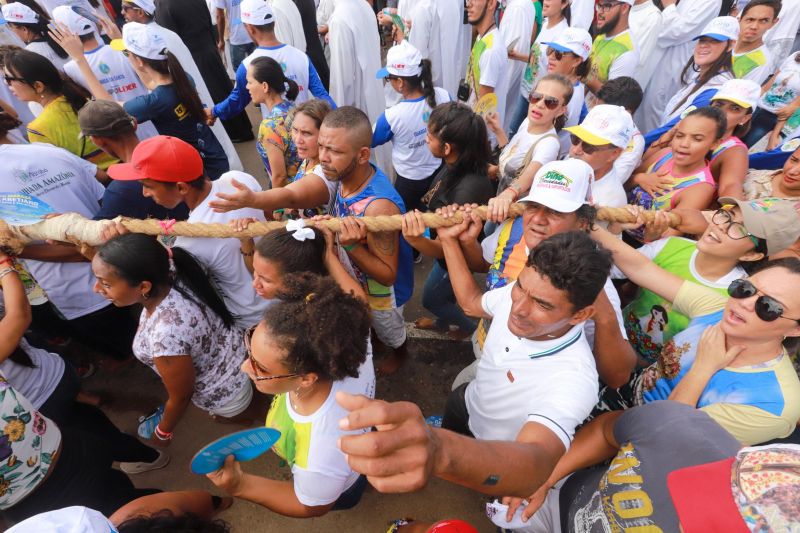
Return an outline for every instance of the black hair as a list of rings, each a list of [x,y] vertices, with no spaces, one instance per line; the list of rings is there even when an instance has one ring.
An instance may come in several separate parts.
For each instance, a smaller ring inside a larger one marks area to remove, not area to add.
[[[205,124],[206,120],[206,116],[202,102],[192,81],[185,71],[176,57],[170,51],[165,50],[166,59],[161,60],[145,58],[137,55],[145,64],[160,74],[165,75],[169,75],[172,79],[180,103],[184,105],[191,116],[198,122]]]
[[[202,307],[207,307],[220,317],[224,324],[229,327],[233,325],[235,318],[227,308],[223,300],[210,283],[208,274],[192,254],[178,247],[171,248],[173,261],[175,269],[174,274],[170,271],[170,259],[168,250],[153,237],[142,234],[131,233],[114,237],[98,248],[97,253],[101,259],[115,269],[117,275],[123,279],[131,286],[135,286],[145,281],[149,281],[153,287],[147,297],[158,291],[170,287],[176,290],[187,299]]]
[[[633,115],[641,104],[643,97],[643,91],[641,86],[633,77],[622,76],[607,81],[600,89],[597,94],[597,98],[606,104],[619,106],[623,107]]]
[[[574,212],[578,220],[586,227],[588,232],[592,228],[597,219],[597,209],[593,205],[587,204],[583,204]]]
[[[4,111],[0,111],[0,137],[6,136],[10,131],[15,129],[19,127],[22,123],[21,121]]]
[[[40,82],[49,90],[58,95],[63,95],[76,114],[91,97],[90,93],[67,76],[61,73],[48,59],[41,55],[24,49],[8,51],[4,56],[4,67],[14,75],[23,79],[25,83],[31,86],[36,82]]]
[[[775,268],[782,268],[790,272],[791,274],[800,275],[800,259],[793,257],[786,257],[761,262],[749,273],[750,275],[767,270]],[[783,341],[783,345],[789,354],[793,356],[797,355],[800,348],[800,337],[786,337]]]
[[[262,32],[270,32],[274,33],[275,29],[275,24],[274,22],[266,24],[260,25],[247,24],[257,29],[257,31]]]
[[[421,90],[429,107],[434,108],[437,104],[435,94],[434,85],[432,79],[432,62],[428,59],[423,59],[420,65],[422,69],[421,74],[414,76],[396,76],[410,85],[413,90]]]
[[[685,118],[693,117],[695,116],[707,118],[715,122],[716,124],[716,128],[715,133],[717,141],[718,140],[723,138],[727,129],[727,119],[724,111],[718,108],[710,106],[697,108],[688,113]]]
[[[588,56],[587,59],[582,61],[577,67],[574,73],[581,79],[586,78],[591,71],[591,67],[592,65],[591,60]]]
[[[319,229],[311,228],[315,235],[315,239],[308,239],[301,241],[294,238],[293,233],[289,232],[284,227],[271,231],[263,236],[257,244],[255,251],[262,258],[276,265],[283,275],[299,272],[308,272],[320,275],[327,275],[328,271],[324,263],[324,258],[326,250],[326,240],[324,235]]]
[[[255,59],[248,65],[252,68],[253,78],[260,83],[267,83],[270,89],[281,95],[285,95],[286,100],[294,101],[299,93],[299,87],[297,83],[287,77],[279,63],[274,58],[263,56]]]
[[[48,27],[51,22],[49,15],[33,0],[13,0],[28,7],[36,13],[37,17],[37,22],[33,23],[25,23],[6,21],[10,24],[27,28],[32,32],[37,35],[35,42],[43,42],[47,43],[56,55],[63,59],[67,59],[69,54],[50,36]]]
[[[287,352],[284,361],[286,366],[294,372],[302,374],[315,373],[321,378],[337,381],[349,377],[358,377],[360,367],[367,358],[367,339],[370,327],[370,312],[368,306],[351,293],[345,293],[332,278],[305,272],[285,275],[284,288],[278,295],[278,300],[265,311],[263,320],[269,333],[278,345]]]
[[[456,179],[468,174],[474,174],[487,175],[491,152],[486,124],[482,118],[465,105],[458,102],[448,102],[435,107],[432,111],[428,121],[428,130],[443,144],[449,144],[458,156],[448,175]],[[443,183],[442,187],[448,186]]]
[[[764,6],[772,8],[774,13],[773,18],[777,18],[782,10],[782,4],[781,0],[750,0],[743,9],[740,16],[744,17],[748,11],[755,7]]]
[[[574,94],[574,85],[567,77],[561,74],[553,73],[544,76],[537,81],[533,91],[543,82],[554,82],[560,84],[564,92],[564,100],[562,105],[568,106]],[[568,119],[568,113],[566,109],[563,114],[556,118],[554,122],[554,127],[558,133],[564,128]]]
[[[669,322],[668,313],[666,309],[662,306],[658,304],[656,304],[651,307],[651,313],[652,315],[652,311],[657,311],[661,314],[664,319],[664,322],[665,326]]]
[[[733,8],[736,3],[736,0],[722,0],[720,10],[717,16],[729,16]]]
[[[351,144],[358,147],[368,147],[371,145],[372,133],[372,125],[366,113],[360,109],[354,106],[341,106],[330,111],[325,117],[321,125],[331,129],[346,129],[350,138]]]
[[[231,530],[229,525],[221,519],[209,519],[203,518],[193,513],[184,513],[177,515],[169,510],[165,509],[148,516],[135,516],[118,525],[116,530],[120,533],[229,533]]]
[[[554,235],[539,243],[529,254],[526,266],[531,267],[540,275],[548,278],[554,287],[567,293],[567,298],[573,306],[574,311],[580,311],[594,302],[607,281],[612,265],[612,256],[610,252],[593,241],[585,231],[571,231]]]
[[[732,60],[732,54],[733,46],[731,41],[727,41],[727,48],[709,67],[706,72],[699,77],[691,90],[684,98],[680,100],[670,112],[674,112],[687,102],[688,98],[692,95],[717,75],[723,72],[731,72],[733,67]],[[694,73],[699,72],[699,68],[694,64],[694,54],[689,59],[681,73],[680,81],[683,85],[687,85],[691,81],[690,72]]]

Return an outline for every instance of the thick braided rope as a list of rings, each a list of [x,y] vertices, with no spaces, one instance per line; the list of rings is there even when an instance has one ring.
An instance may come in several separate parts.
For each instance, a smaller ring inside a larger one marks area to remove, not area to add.
[[[51,240],[86,244],[92,246],[102,244],[102,229],[109,221],[95,221],[89,220],[76,213],[67,213],[27,226],[9,226],[0,220],[0,245],[16,253],[20,252],[25,243],[36,241]],[[118,217],[115,221],[119,222],[131,232],[152,235],[165,235],[212,238],[240,238],[261,236],[286,225],[285,221],[252,223],[243,231],[236,231],[226,224],[215,224],[180,222],[168,225],[159,220],[153,219],[141,220]],[[398,215],[362,217],[369,232],[396,231],[401,229],[402,216]],[[610,222],[633,222],[636,218],[625,208],[598,207],[598,220]],[[464,221],[460,212],[449,219],[433,213],[423,213],[422,217],[426,227],[433,228],[447,227]],[[323,225],[336,233],[340,230],[340,219],[333,219],[318,221],[306,221],[309,226]],[[526,207],[522,204],[516,203],[511,206],[508,217],[515,217],[521,215]],[[473,210],[480,218],[485,220],[487,216],[487,206],[481,206]],[[680,223],[680,217],[674,213],[669,213],[670,225],[674,227]],[[644,212],[645,220],[652,220],[654,212]]]

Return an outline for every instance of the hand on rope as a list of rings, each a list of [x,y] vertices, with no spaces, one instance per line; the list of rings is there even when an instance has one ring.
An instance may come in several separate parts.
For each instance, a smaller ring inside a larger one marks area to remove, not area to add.
[[[28,226],[11,226],[0,220],[0,248],[18,254],[28,242],[49,240],[78,243],[95,246],[105,243],[108,235],[126,231],[157,236],[167,234],[177,236],[215,238],[239,238],[263,236],[273,230],[285,227],[286,221],[252,222],[240,231],[226,224],[191,223],[183,221],[170,223],[168,230],[165,221],[154,219],[142,220],[118,217],[110,221],[90,221],[78,213],[66,213]],[[388,215],[359,218],[359,227],[363,224],[367,232],[402,231],[402,215]],[[443,228],[462,223],[466,212],[456,209],[451,209],[441,213],[421,213],[422,222],[429,228]],[[638,217],[625,208],[598,207],[598,219],[602,221],[627,223],[636,221]],[[329,218],[330,219],[308,221],[309,226],[323,226],[335,233],[343,231],[343,219]],[[525,204],[515,203],[510,206],[508,215],[512,218],[522,215],[525,209]],[[487,219],[487,206],[480,206],[469,210],[482,220]],[[671,212],[667,214],[670,227],[680,225],[681,216]],[[652,211],[644,211],[641,215],[645,222],[649,222],[656,214]]]

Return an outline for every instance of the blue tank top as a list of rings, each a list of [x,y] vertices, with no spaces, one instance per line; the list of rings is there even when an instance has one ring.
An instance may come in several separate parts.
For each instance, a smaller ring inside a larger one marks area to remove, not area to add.
[[[366,288],[371,309],[386,310],[401,306],[409,300],[413,292],[413,264],[411,247],[400,234],[399,243],[399,254],[395,284],[391,287],[387,287],[359,271],[356,265],[352,265],[359,279]],[[387,199],[396,205],[402,214],[406,212],[404,203],[387,176],[373,164],[374,175],[364,189],[354,196],[346,198],[341,196],[341,186],[337,190],[337,194],[334,208],[336,217],[354,216],[363,217],[367,207],[376,199]],[[366,246],[366,242],[361,243]]]

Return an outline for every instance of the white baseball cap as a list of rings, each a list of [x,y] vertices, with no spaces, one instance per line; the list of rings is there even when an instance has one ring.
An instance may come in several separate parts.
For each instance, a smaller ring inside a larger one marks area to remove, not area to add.
[[[96,31],[96,27],[91,21],[74,11],[71,6],[63,5],[53,9],[52,14],[53,20],[67,27],[69,31],[79,36],[93,33]]]
[[[42,532],[57,533],[109,533],[117,531],[111,522],[99,512],[86,507],[78,506],[74,506],[42,513],[33,516],[8,529],[5,533],[38,533]]]
[[[568,159],[560,161],[553,161],[542,166],[535,175],[533,183],[527,196],[518,201],[523,202],[535,202],[562,213],[573,213],[583,205],[591,202],[591,184],[594,179],[594,171],[585,161],[574,159]]]
[[[563,128],[575,135],[585,142],[591,145],[598,145],[611,144],[619,148],[626,148],[629,144],[634,131],[634,124],[630,114],[624,107],[605,104],[598,104],[591,109],[580,125]]]
[[[152,26],[135,22],[130,22],[123,26],[122,39],[116,39],[111,41],[110,46],[117,51],[128,51],[138,56],[155,60],[163,60],[167,58],[166,53],[167,44]]]
[[[562,32],[552,41],[541,43],[561,52],[570,52],[580,57],[583,61],[590,55],[593,41],[589,32],[581,28],[568,27]]]
[[[730,40],[734,41],[738,39],[740,28],[739,21],[735,17],[729,16],[721,16],[713,19],[706,25],[700,35],[699,35],[692,40],[697,40],[703,37],[709,37],[718,41],[726,41]]]
[[[153,15],[155,11],[155,5],[153,0],[123,0],[122,3],[127,3],[132,4],[138,7],[148,14]]]
[[[29,7],[19,2],[13,2],[13,3],[2,5],[2,13],[7,22],[25,24],[34,24],[39,22],[39,16]]]
[[[243,0],[240,5],[240,16],[242,23],[258,26],[274,23],[275,19],[274,13],[271,7],[266,0]]]
[[[423,58],[419,50],[412,45],[407,40],[403,40],[402,42],[390,48],[387,54],[387,62],[386,67],[377,71],[376,78],[385,78],[389,76],[411,77],[420,75],[422,71],[421,63]]]
[[[761,95],[761,88],[756,82],[746,79],[732,79],[725,82],[711,100],[723,100],[730,101],[741,106],[755,111]]]

